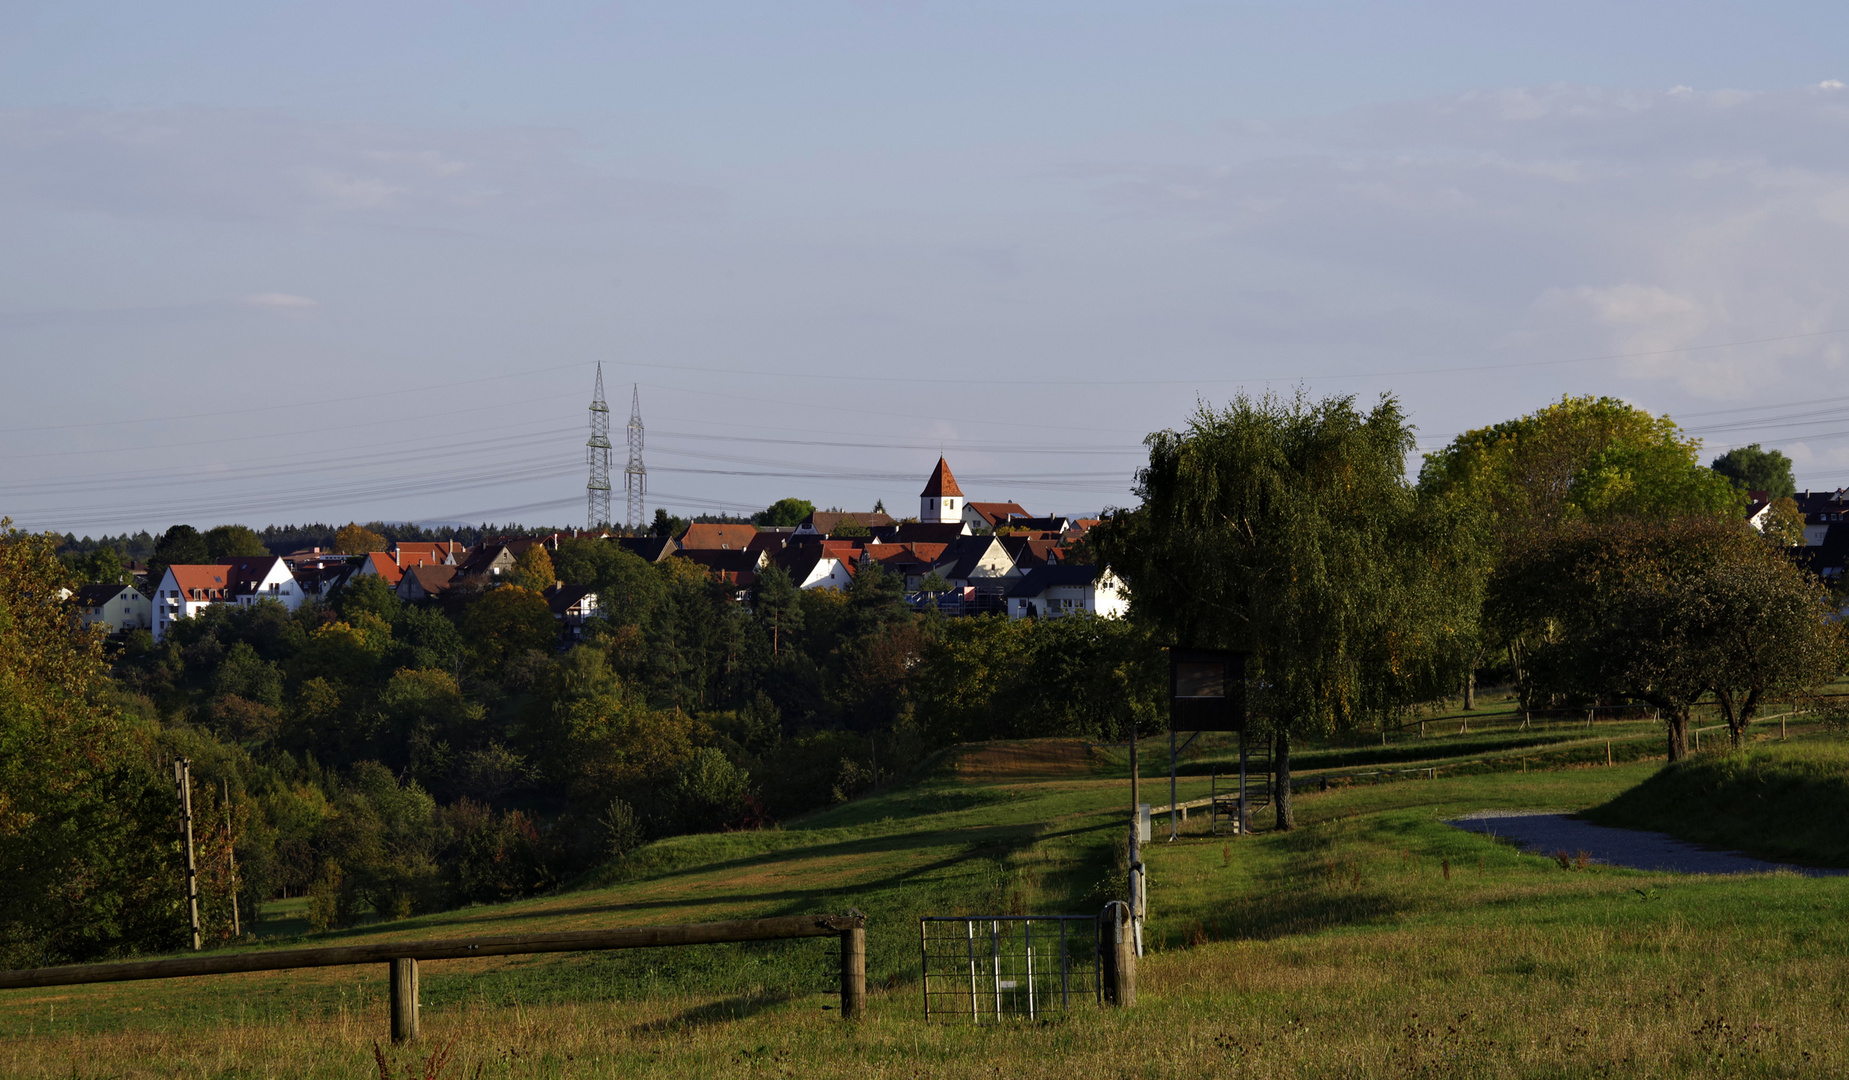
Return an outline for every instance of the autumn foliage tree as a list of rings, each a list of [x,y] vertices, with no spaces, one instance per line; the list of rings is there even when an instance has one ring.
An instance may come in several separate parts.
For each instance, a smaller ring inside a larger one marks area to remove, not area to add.
[[[336,531],[334,549],[338,554],[361,555],[386,549],[387,543],[385,536],[352,522]]]
[[[535,592],[541,592],[554,586],[558,580],[551,557],[544,545],[535,542],[517,557],[509,579],[513,584]]]

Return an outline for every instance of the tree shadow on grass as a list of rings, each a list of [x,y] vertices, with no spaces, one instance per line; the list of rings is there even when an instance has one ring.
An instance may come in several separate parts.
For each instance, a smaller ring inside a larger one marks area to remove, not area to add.
[[[695,1006],[668,1017],[632,1026],[628,1030],[631,1036],[660,1033],[745,1019],[771,1009],[781,1007],[808,995],[780,992],[739,995]]]

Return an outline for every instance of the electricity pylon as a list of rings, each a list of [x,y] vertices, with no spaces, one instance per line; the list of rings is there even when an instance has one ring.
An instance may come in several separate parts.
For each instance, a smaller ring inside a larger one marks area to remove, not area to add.
[[[587,486],[587,529],[593,531],[609,526],[611,493],[610,472],[609,410],[605,402],[600,363],[597,368],[594,399],[590,406],[590,420],[591,436],[587,443],[587,455],[590,468]]]
[[[645,524],[646,469],[643,462],[644,431],[639,406],[639,386],[632,387],[632,413],[628,426],[628,442],[629,456],[625,471],[625,487],[627,498],[627,530],[633,533],[639,532]]]

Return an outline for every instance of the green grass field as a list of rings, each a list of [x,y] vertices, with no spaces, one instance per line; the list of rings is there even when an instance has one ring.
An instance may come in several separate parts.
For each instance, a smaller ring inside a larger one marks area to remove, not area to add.
[[[1780,874],[1724,879],[1609,869],[1576,869],[1444,825],[1445,818],[1483,808],[1657,807],[1676,794],[1648,781],[1661,770],[1658,729],[1649,724],[1573,724],[1396,737],[1369,757],[1367,746],[1325,747],[1299,755],[1299,771],[1364,772],[1370,764],[1418,762],[1437,768],[1437,778],[1377,783],[1340,775],[1329,791],[1298,795],[1299,829],[1244,838],[1205,834],[1206,820],[1189,820],[1181,840],[1147,847],[1152,914],[1135,1011],[1098,1010],[997,1029],[923,1023],[917,985],[917,917],[922,914],[1096,913],[1120,879],[1112,846],[1128,822],[1124,755],[1067,741],[966,747],[903,786],[791,823],[784,830],[680,838],[652,846],[571,891],[513,903],[265,943],[342,943],[859,909],[869,916],[869,1019],[845,1024],[834,1011],[832,940],[430,963],[423,965],[424,1042],[380,1051],[390,1076],[603,1077],[896,1076],[1074,1077],[1837,1076],[1849,1071],[1849,881]],[[0,1075],[21,1077],[373,1077],[386,1026],[384,969],[333,969],[0,993]],[[1777,746],[1761,740],[1763,760],[1815,774],[1811,798],[1827,803],[1849,764],[1849,740],[1803,728]],[[1167,802],[1166,747],[1146,744],[1144,801]],[[1179,782],[1183,799],[1206,793],[1200,766],[1227,749],[1206,745]],[[266,913],[264,931],[287,935],[300,916],[286,907]],[[1747,759],[1704,754],[1700,768]],[[1733,772],[1763,778],[1769,765]]]

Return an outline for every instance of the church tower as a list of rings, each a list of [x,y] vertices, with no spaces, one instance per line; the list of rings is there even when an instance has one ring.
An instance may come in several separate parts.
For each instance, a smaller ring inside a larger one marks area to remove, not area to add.
[[[919,518],[920,523],[940,523],[961,524],[963,520],[964,502],[963,495],[944,458],[941,457],[921,494],[921,512]]]

